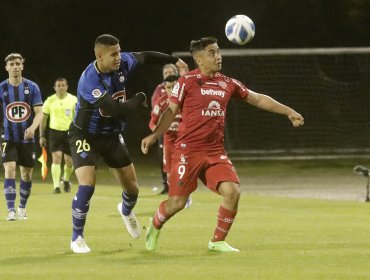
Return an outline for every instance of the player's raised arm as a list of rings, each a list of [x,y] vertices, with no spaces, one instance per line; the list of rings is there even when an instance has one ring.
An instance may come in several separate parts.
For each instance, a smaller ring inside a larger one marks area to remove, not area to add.
[[[285,105],[280,103],[274,99],[266,95],[257,93],[250,90],[249,89],[249,94],[245,99],[246,102],[258,108],[271,112],[279,114],[286,115],[292,123],[295,128],[304,124],[304,119],[301,115],[291,108]]]
[[[149,150],[149,147],[154,144],[157,140],[170,126],[175,117],[179,107],[179,105],[174,103],[170,101],[168,108],[162,113],[160,118],[158,124],[154,130],[150,135],[146,137],[142,140],[141,149],[144,154],[147,154]]]

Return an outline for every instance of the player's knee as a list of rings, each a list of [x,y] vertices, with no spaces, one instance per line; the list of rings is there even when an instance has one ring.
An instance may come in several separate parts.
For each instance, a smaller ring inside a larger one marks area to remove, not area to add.
[[[52,162],[55,164],[61,164],[62,159],[61,156],[52,156]]]
[[[187,202],[187,198],[185,197],[171,197],[168,199],[168,203],[167,205],[169,212],[172,212],[169,214],[174,214],[180,211],[185,208],[186,202]]]
[[[11,173],[15,173],[16,168],[14,168],[16,167],[12,165],[10,166],[5,166],[5,171]]]
[[[13,178],[15,177],[16,171],[15,164],[14,166],[12,165],[6,165],[4,166],[5,172],[5,177],[8,178]]]
[[[65,165],[69,168],[73,168],[73,162],[71,157],[66,155],[64,155],[64,159]]]
[[[219,189],[219,190],[221,194],[227,202],[228,201],[233,202],[237,202],[239,199],[241,194],[239,185],[234,183],[222,183]]]
[[[123,187],[124,189],[125,190],[131,194],[138,194],[139,192],[139,188],[138,181],[136,180],[131,180],[129,181],[124,183]]]
[[[32,171],[27,171],[29,170],[21,172],[21,177],[23,181],[28,182],[32,180]]]

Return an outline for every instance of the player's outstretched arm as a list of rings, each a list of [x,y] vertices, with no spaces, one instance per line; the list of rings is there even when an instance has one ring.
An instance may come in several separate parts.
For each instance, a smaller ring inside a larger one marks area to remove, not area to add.
[[[249,94],[245,100],[248,103],[254,106],[267,111],[279,114],[286,115],[292,123],[295,128],[304,124],[304,119],[301,115],[291,108],[285,105],[280,103],[274,99],[266,95],[257,93],[250,90],[249,89]]]
[[[176,113],[179,107],[178,105],[172,102],[170,102],[168,107],[161,115],[158,123],[153,132],[148,136],[143,139],[141,145],[141,149],[144,154],[147,154],[149,150],[149,147],[154,144],[157,140],[170,126],[176,115]]]
[[[123,103],[119,103],[113,100],[113,98],[108,94],[106,94],[101,98],[96,103],[100,109],[104,111],[107,114],[114,118],[124,118],[127,114],[128,113],[133,111],[139,107],[141,104],[145,107],[147,107],[146,101],[147,99],[145,93],[139,91],[136,95],[127,101]]]

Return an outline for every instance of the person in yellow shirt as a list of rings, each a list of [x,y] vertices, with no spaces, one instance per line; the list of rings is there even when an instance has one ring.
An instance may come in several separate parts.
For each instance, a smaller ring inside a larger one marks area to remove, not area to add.
[[[64,78],[59,78],[55,80],[54,89],[56,93],[48,97],[44,103],[42,109],[44,118],[40,126],[40,146],[47,146],[47,139],[48,143],[49,152],[51,152],[52,158],[51,172],[52,176],[54,189],[53,193],[57,194],[61,193],[59,184],[61,177],[61,165],[63,156],[64,154],[64,160],[63,187],[65,192],[70,192],[71,189],[69,180],[73,170],[71,154],[67,134],[71,123],[75,114],[75,106],[77,102],[77,97],[67,92],[68,90],[68,81]],[[48,137],[47,138],[46,129],[48,122],[49,118]]]

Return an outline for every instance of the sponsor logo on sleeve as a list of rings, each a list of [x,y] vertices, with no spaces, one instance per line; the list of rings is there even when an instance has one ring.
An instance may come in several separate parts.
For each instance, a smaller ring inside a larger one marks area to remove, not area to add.
[[[94,89],[92,92],[92,94],[94,98],[98,98],[102,96],[102,92],[98,89]]]

